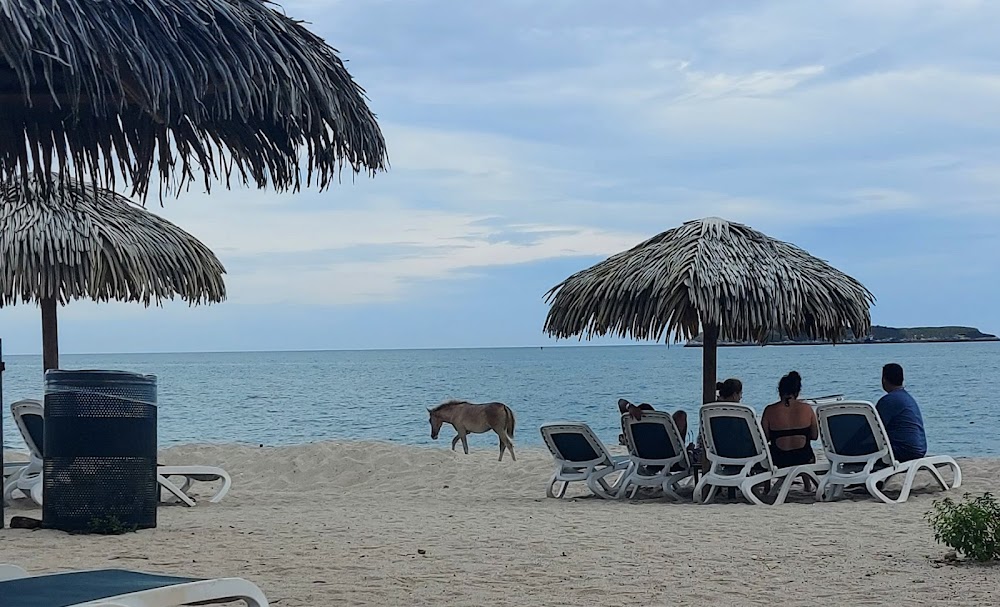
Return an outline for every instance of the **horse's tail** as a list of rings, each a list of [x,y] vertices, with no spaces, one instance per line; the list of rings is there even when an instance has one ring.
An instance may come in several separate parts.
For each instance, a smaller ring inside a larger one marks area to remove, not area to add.
[[[504,405],[504,409],[507,420],[508,436],[513,437],[515,428],[515,416],[512,410],[506,405]]]

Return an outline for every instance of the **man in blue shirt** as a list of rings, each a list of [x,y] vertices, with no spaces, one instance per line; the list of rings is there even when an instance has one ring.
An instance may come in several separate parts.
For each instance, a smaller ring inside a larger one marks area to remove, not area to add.
[[[878,401],[876,408],[884,426],[896,459],[901,462],[925,457],[926,451],[926,439],[921,412],[915,400],[903,387],[904,379],[902,367],[894,362],[883,366],[882,379],[882,386],[887,394]]]

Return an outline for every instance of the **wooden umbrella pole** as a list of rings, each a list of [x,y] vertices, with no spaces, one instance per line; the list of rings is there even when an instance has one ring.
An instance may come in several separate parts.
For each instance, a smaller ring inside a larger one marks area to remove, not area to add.
[[[718,327],[714,325],[703,325],[703,403],[716,402],[717,366],[717,357]]]
[[[43,372],[52,369],[59,369],[59,354],[57,320],[57,301],[53,298],[47,298],[40,301],[42,320]]]

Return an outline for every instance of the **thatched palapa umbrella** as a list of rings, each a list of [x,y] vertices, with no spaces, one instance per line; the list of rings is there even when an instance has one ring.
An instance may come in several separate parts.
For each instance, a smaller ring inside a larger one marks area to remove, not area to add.
[[[549,291],[545,299],[552,304],[543,330],[558,338],[609,334],[656,340],[671,335],[676,339],[692,339],[703,329],[703,402],[715,401],[717,340],[765,342],[772,331],[834,341],[842,340],[846,329],[860,336],[870,331],[870,308],[875,298],[861,283],[796,246],[769,237],[745,225],[716,218],[689,221],[573,275]]]
[[[355,172],[384,170],[387,160],[385,141],[360,87],[353,80],[335,50],[299,23],[272,9],[266,0],[1,0],[0,13],[0,183],[31,176],[46,186],[52,172],[114,189],[117,172],[144,200],[154,167],[159,171],[160,192],[183,188],[200,170],[207,190],[213,177],[223,178],[228,188],[233,171],[243,183],[297,190],[304,171],[308,185],[329,186],[347,163]]]
[[[19,182],[0,189],[0,292],[0,306],[37,301],[41,306],[44,370],[58,368],[57,303],[65,304],[74,299],[137,301],[147,306],[178,296],[192,304],[219,302],[225,300],[224,268],[212,251],[188,233],[113,192],[53,176],[54,189],[43,188],[37,180],[29,179],[27,189]]]

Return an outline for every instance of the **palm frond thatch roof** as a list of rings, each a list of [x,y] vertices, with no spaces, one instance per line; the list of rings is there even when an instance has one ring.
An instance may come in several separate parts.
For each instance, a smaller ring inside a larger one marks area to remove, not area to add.
[[[858,281],[794,245],[774,239],[748,226],[716,218],[689,221],[571,276],[550,290],[545,299],[552,304],[543,330],[554,337],[608,335],[658,340],[671,335],[677,340],[694,338],[702,325],[717,327],[719,339],[763,342],[772,330],[840,342],[846,328],[861,336],[870,331],[870,309],[875,297]]]
[[[220,302],[225,299],[224,268],[212,251],[194,237],[170,222],[145,210],[117,193],[53,176],[59,187],[49,193],[33,178],[26,189],[19,183],[0,188],[0,281],[0,306],[52,299],[64,305],[73,299],[133,301],[148,305],[177,297],[194,304]]]
[[[384,170],[387,160],[385,141],[360,87],[353,80],[335,50],[299,23],[271,8],[266,0],[1,0],[0,13],[0,182],[30,173],[43,183],[53,171],[106,187],[115,187],[116,168],[138,196],[145,198],[154,168],[159,172],[160,192],[182,189],[200,172],[208,189],[213,178],[222,178],[228,187],[232,176],[261,187],[298,190],[304,173],[307,184],[326,188],[347,164],[356,172]]]

